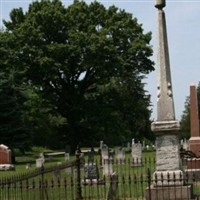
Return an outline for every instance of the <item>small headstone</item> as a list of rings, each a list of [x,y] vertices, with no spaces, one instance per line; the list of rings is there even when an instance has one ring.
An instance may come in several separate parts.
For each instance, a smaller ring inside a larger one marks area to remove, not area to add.
[[[64,155],[64,159],[65,161],[69,161],[70,159],[70,157],[71,149],[69,145],[66,145]]]
[[[102,148],[104,143],[102,142],[104,141],[100,141],[100,151]]]
[[[107,145],[104,144],[101,151],[102,163],[103,171],[103,175],[108,176],[109,176],[113,173],[112,164],[112,159],[109,154],[109,150]]]
[[[116,155],[117,163],[120,164],[124,164],[125,162],[125,153],[124,149],[121,148],[116,150]]]
[[[5,145],[1,144],[0,147],[0,164],[12,164],[11,155],[11,150]]]
[[[130,142],[128,142],[127,145],[127,149],[130,150],[131,146]]]
[[[15,168],[15,167],[12,163],[12,157],[11,153],[12,153],[10,149],[5,145],[1,144],[0,147],[0,171],[14,170]]]
[[[45,162],[45,158],[44,153],[40,153],[39,156],[39,158],[43,161],[43,165]]]
[[[26,169],[30,169],[31,167],[31,163],[27,163],[26,165]]]
[[[89,164],[85,164],[84,169],[84,180],[82,182],[85,184],[93,184],[98,182],[99,176],[98,168],[95,163],[87,163]]]
[[[109,159],[104,159],[103,162],[103,175],[108,176],[109,176],[113,173],[113,169],[112,160],[111,158]]]
[[[42,158],[38,158],[37,160],[36,158],[36,168],[42,168],[44,165],[44,160]]]
[[[69,161],[70,159],[70,154],[69,153],[65,153],[64,155],[64,159],[65,161]]]
[[[185,150],[189,150],[189,148],[188,141],[185,139],[184,138],[183,145],[183,149]]]
[[[132,143],[132,166],[141,166],[142,151],[142,147],[141,143],[137,142],[139,143]]]
[[[91,151],[88,152],[88,164],[93,164],[94,163],[94,159],[95,153],[94,149],[92,146]]]

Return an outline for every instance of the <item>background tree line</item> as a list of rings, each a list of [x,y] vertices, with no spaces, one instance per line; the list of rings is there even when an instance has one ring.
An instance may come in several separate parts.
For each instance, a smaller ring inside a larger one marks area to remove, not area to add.
[[[140,140],[146,138],[152,140],[154,137],[150,129],[150,120],[151,110],[150,95],[145,91],[143,82],[146,75],[154,70],[154,64],[150,58],[153,52],[150,44],[151,33],[144,33],[142,26],[131,14],[112,6],[108,8],[97,2],[88,3],[76,1],[66,8],[59,0],[41,0],[43,1],[30,3],[27,13],[20,8],[13,9],[10,14],[10,21],[4,21],[5,28],[0,32],[0,134],[0,142],[7,144],[14,148],[24,148],[33,145],[40,145],[52,148],[62,148],[67,144],[74,146],[81,142],[83,146],[99,145],[99,141],[103,140],[110,145],[120,145],[134,138]]]

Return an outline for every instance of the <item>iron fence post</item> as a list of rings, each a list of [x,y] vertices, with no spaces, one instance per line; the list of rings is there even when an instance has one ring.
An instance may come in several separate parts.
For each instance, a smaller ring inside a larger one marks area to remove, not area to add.
[[[41,169],[40,167],[41,173],[41,199],[44,200],[44,166],[43,163]]]
[[[149,168],[147,170],[147,175],[148,189],[148,198],[149,196],[148,200],[151,200],[151,172]]]
[[[77,175],[77,189],[76,200],[80,200],[84,198],[82,196],[81,181],[81,151],[79,146],[77,146],[76,155]]]

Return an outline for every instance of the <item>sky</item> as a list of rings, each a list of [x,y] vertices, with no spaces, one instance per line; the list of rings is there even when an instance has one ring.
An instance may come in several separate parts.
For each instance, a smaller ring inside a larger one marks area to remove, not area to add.
[[[180,120],[184,109],[184,104],[187,96],[189,96],[190,85],[194,84],[197,86],[200,80],[200,29],[200,0],[166,0],[166,6],[164,10],[166,17],[169,51],[172,82],[174,101],[175,107],[176,119]],[[154,0],[97,0],[107,7],[113,5],[130,13],[138,19],[138,23],[143,25],[144,33],[152,32],[152,39],[151,43],[154,53],[151,59],[155,62],[155,70],[157,67],[156,63],[157,51],[157,10],[154,6]],[[22,7],[25,12],[32,0],[0,0],[0,28],[3,24],[2,19],[9,20],[9,14],[13,8],[17,8]],[[151,96],[152,108],[152,119],[156,120],[157,116],[157,105],[156,101],[157,87],[157,71],[155,71],[150,73],[144,81],[146,84],[145,88]],[[62,0],[63,4],[67,6],[74,2],[71,0]],[[89,3],[90,1],[85,1]]]

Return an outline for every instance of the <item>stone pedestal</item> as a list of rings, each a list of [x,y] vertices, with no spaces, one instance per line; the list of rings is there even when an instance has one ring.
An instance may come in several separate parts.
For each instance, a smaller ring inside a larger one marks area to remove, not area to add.
[[[200,158],[194,158],[192,159],[187,159],[186,161],[187,169],[199,169],[200,171]]]
[[[10,171],[15,170],[15,166],[11,164],[0,164],[0,171]]]
[[[200,157],[200,137],[191,137],[189,140],[189,150],[193,152],[197,157]]]
[[[180,170],[180,162],[179,143],[178,132],[180,128],[179,122],[177,121],[164,121],[160,122],[156,122],[152,123],[152,130],[156,135],[156,173],[159,173],[169,171],[173,171]]]
[[[155,187],[147,188],[146,191],[146,200],[191,200],[192,198],[192,190],[191,185],[187,185],[189,186],[181,186],[171,187],[173,186],[167,187],[169,186],[161,187]]]

